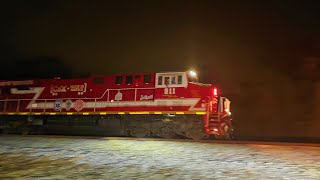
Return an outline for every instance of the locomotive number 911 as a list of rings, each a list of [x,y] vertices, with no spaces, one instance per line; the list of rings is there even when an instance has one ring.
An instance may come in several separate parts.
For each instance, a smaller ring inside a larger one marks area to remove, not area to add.
[[[168,138],[181,137],[196,139],[203,139],[212,137],[226,139],[233,138],[233,126],[229,99],[222,96],[220,91],[216,86],[198,82],[197,74],[193,71],[185,72],[172,72],[125,74],[90,76],[86,78],[70,79],[57,78],[14,81],[0,81],[0,128],[2,133],[43,134],[64,134],[97,135],[146,137],[151,136]]]

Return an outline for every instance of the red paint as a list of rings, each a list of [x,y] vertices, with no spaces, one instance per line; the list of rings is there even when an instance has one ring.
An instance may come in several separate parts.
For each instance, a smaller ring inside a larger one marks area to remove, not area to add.
[[[217,113],[217,107],[218,89],[212,85],[189,82],[186,72],[172,72],[170,73],[149,73],[99,76],[77,79],[49,79],[25,81],[0,81],[0,112],[57,112],[54,108],[54,104],[56,100],[62,100],[62,107],[61,112],[135,112],[141,111],[144,112],[177,112],[194,113],[198,112]],[[205,127],[207,124],[208,116],[204,115]],[[70,99],[73,103],[71,107],[66,102],[70,103]],[[167,82],[158,83],[161,79]],[[156,78],[161,75],[163,78]],[[177,83],[172,85],[171,83]]]

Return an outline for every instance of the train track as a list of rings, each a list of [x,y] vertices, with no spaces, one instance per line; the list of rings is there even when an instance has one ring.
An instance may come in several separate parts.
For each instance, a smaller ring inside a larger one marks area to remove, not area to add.
[[[287,146],[307,146],[320,147],[320,143],[311,143],[291,142],[286,142],[266,141],[258,141],[238,140],[212,140],[214,139],[206,140],[198,140],[186,139],[176,138],[172,139],[164,138],[146,138],[126,137],[115,137],[95,136],[75,136],[67,135],[69,136],[63,135],[23,135],[25,136],[19,135],[2,135],[0,136],[17,137],[31,137],[52,138],[67,138],[82,139],[86,139],[107,140],[122,140],[143,141],[161,141],[176,142],[180,142],[201,143],[206,143],[227,144],[247,144],[262,145],[266,145]]]

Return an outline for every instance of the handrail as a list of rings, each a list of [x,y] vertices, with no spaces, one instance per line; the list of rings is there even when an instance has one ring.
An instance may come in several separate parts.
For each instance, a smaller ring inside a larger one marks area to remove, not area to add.
[[[221,109],[221,103],[223,102],[222,98],[224,97],[220,97],[218,101],[218,107],[217,112],[218,120],[219,124],[221,120],[221,111],[220,113]]]
[[[102,96],[93,98],[85,98],[87,97],[81,98],[58,98],[61,99],[83,99],[88,100],[93,99],[91,100],[98,99],[96,100],[101,99],[102,99],[107,92],[108,92],[108,97],[109,95],[109,91],[112,90],[133,90],[138,89],[136,90],[140,89],[138,90],[145,89],[157,89],[155,88],[124,88],[122,89],[106,89],[104,93],[103,92]],[[20,100],[22,101],[29,100],[33,100],[31,99],[0,99],[0,101],[16,101]],[[37,101],[44,100],[57,100],[55,99],[50,99],[46,98],[48,99],[36,99]]]
[[[21,101],[28,101],[32,102],[39,101],[44,102],[43,112],[46,112],[47,106],[46,108],[46,103],[49,101],[54,101],[58,99],[68,99],[73,100],[77,99],[88,100],[94,100],[94,112],[96,112],[96,106],[97,100],[99,100],[105,97],[105,96],[107,92],[107,102],[110,102],[110,91],[116,91],[131,90],[135,90],[135,94],[134,101],[137,101],[137,90],[142,90],[149,89],[154,90],[157,88],[125,88],[121,89],[106,89],[102,95],[100,97],[90,98],[85,97],[81,98],[61,98],[53,99],[55,98],[47,99],[49,98],[43,99],[0,99],[0,102],[4,102],[3,112],[6,112],[7,110],[7,103],[10,102],[17,102],[16,112],[20,112]],[[30,110],[31,113],[33,109],[33,108],[31,105]]]
[[[20,100],[18,100],[17,109],[16,107],[16,112],[19,112],[20,106]]]
[[[7,101],[4,102],[4,107],[3,112],[5,112],[6,111]]]
[[[210,107],[210,105],[212,100],[210,96],[208,96],[208,100],[206,108],[206,122],[205,126],[208,127],[209,126],[210,116],[210,110],[211,112]]]
[[[123,88],[119,89],[106,89],[104,93],[103,93],[101,97],[95,98],[98,99],[102,99],[107,92],[109,93],[110,90],[116,90],[114,91],[119,90],[117,91],[122,90],[131,90],[146,89],[157,89],[155,88]]]

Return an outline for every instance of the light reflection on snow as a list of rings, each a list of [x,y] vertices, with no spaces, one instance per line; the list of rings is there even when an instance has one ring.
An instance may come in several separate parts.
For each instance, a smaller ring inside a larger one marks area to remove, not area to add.
[[[127,172],[132,174],[131,170],[141,173],[169,173],[169,175],[177,174],[184,177],[197,177],[201,178],[218,177],[240,177],[245,178],[252,177],[256,179],[273,179],[289,177],[292,179],[320,179],[320,148],[308,147],[301,148],[297,151],[297,147],[281,146],[274,146],[230,144],[217,144],[190,142],[156,141],[151,141],[88,139],[58,138],[24,137],[0,137],[0,153],[4,153],[8,152],[18,154],[24,154],[35,157],[44,156],[48,156],[53,159],[72,158],[78,158],[76,163],[90,165],[93,169],[97,168],[102,171],[115,172]]]

